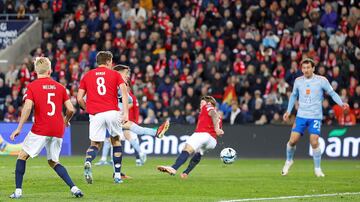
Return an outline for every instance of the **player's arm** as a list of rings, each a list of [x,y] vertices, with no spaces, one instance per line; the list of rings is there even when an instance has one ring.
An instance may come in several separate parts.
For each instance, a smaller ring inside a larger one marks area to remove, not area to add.
[[[26,99],[22,110],[20,120],[17,129],[11,134],[10,139],[13,140],[19,135],[22,129],[24,124],[28,119],[30,115],[31,111],[33,107],[33,101],[29,99]]]
[[[349,107],[350,106],[346,103],[343,103],[340,97],[333,89],[331,85],[328,80],[324,78],[322,81],[323,86],[321,87],[330,95],[334,102],[341,106],[345,109]]]
[[[211,117],[214,127],[215,131],[218,136],[222,136],[224,133],[222,129],[220,129],[219,121],[220,123],[220,121],[218,113],[214,110],[216,109],[211,109],[209,112],[209,116]]]
[[[79,89],[78,92],[77,96],[77,100],[79,104],[80,107],[84,110],[86,110],[86,103],[84,99],[84,97],[86,93],[87,92],[83,89]]]
[[[122,96],[123,106],[123,123],[126,123],[128,120],[128,114],[129,104],[129,100],[128,100],[129,98],[127,90],[127,87],[125,83],[121,83],[123,84],[120,84],[120,88],[123,98]]]
[[[66,112],[64,120],[65,126],[67,127],[71,124],[69,123],[75,112],[75,111],[74,107],[69,99],[64,103],[66,110]]]
[[[286,122],[287,121],[289,117],[294,106],[295,102],[296,101],[299,94],[298,89],[298,80],[295,80],[293,88],[293,90],[290,96],[288,105],[287,110],[283,116],[283,118]]]

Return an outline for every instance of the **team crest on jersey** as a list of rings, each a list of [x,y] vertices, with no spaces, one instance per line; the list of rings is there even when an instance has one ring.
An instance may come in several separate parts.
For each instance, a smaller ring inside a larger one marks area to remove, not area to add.
[[[311,92],[311,90],[310,89],[306,89],[306,93],[308,96]]]

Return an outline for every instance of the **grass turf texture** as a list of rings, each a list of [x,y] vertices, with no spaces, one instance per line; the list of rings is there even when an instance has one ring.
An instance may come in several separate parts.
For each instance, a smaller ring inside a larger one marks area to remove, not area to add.
[[[314,177],[312,159],[302,160],[296,160],[288,176],[284,177],[280,176],[280,171],[285,161],[278,159],[241,159],[230,165],[224,165],[219,159],[203,158],[202,162],[193,171],[187,180],[182,180],[179,175],[187,163],[181,168],[175,177],[156,171],[156,165],[171,165],[176,157],[168,158],[150,157],[144,167],[136,167],[134,158],[126,156],[123,163],[123,171],[134,178],[126,181],[122,184],[117,185],[112,182],[112,166],[93,166],[94,183],[90,185],[86,184],[83,177],[83,157],[62,157],[61,161],[68,171],[76,185],[84,192],[85,197],[81,199],[72,198],[68,188],[65,184],[47,164],[46,158],[42,157],[28,160],[24,180],[22,201],[72,201],[76,200],[87,201],[213,201],[248,198],[254,198],[317,194],[356,192],[360,192],[360,166],[359,161],[333,160],[323,160],[323,169],[326,177],[321,179]],[[0,156],[0,201],[9,201],[8,197],[14,190],[14,174],[16,158]],[[285,200],[281,201],[360,201],[360,195],[341,196]]]

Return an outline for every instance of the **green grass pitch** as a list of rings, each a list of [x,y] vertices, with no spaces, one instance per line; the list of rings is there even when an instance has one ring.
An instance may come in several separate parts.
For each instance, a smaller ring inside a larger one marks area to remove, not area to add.
[[[93,166],[94,183],[90,185],[86,184],[83,178],[83,157],[62,157],[61,161],[68,171],[76,185],[83,190],[85,196],[81,199],[72,198],[68,188],[48,165],[44,157],[31,159],[27,163],[26,173],[24,177],[23,194],[21,201],[73,201],[77,200],[84,201],[213,201],[252,198],[261,198],[315,194],[326,194],[350,192],[360,192],[360,164],[358,160],[323,160],[323,169],[326,177],[322,179],[316,178],[313,173],[312,159],[296,160],[288,176],[284,177],[280,176],[280,171],[283,165],[283,159],[240,159],[231,165],[225,165],[218,159],[204,157],[202,161],[186,180],[182,180],[179,175],[171,176],[157,171],[155,166],[171,164],[176,157],[150,157],[144,167],[136,167],[134,157],[126,156],[123,162],[123,171],[134,178],[126,181],[122,184],[117,185],[112,182],[112,166]],[[9,201],[8,197],[14,190],[14,174],[16,158],[0,156],[0,201]],[[281,201],[360,201],[360,194],[353,195],[284,200]],[[179,171],[186,169],[184,164]]]

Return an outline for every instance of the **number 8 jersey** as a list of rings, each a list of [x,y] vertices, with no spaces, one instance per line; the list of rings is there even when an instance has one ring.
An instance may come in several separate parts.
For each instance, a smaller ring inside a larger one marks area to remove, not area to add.
[[[34,112],[35,120],[31,130],[31,132],[37,135],[48,136],[62,138],[64,133],[64,119],[62,115],[64,101],[65,102],[70,99],[68,95],[67,95],[65,87],[50,78],[40,78],[28,84],[26,92],[24,95],[23,100],[28,99],[34,102]]]
[[[80,89],[86,90],[86,110],[90,115],[94,115],[98,113],[114,110],[119,111],[118,102],[118,87],[124,82],[120,74],[113,70],[109,69],[104,66],[100,66],[90,71],[84,76],[80,82]]]

